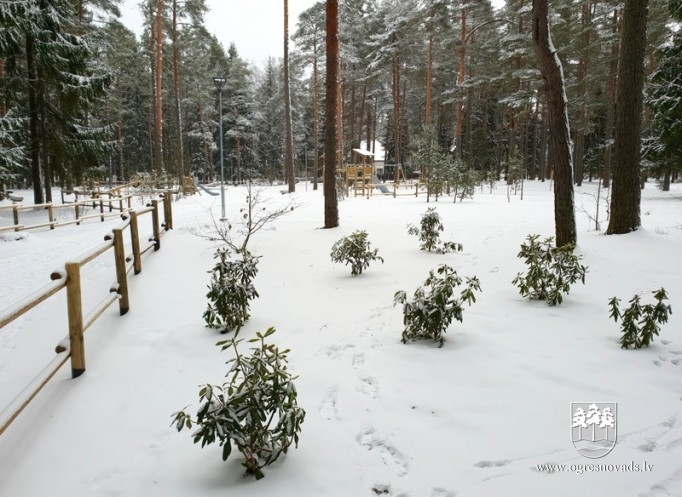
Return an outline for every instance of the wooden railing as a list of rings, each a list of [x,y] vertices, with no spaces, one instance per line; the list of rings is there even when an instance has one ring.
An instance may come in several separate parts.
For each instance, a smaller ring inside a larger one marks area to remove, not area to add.
[[[70,358],[72,378],[80,376],[85,370],[85,355],[83,334],[109,306],[118,301],[120,314],[124,315],[129,309],[128,281],[127,276],[132,269],[136,275],[142,271],[142,256],[151,249],[159,250],[161,236],[172,227],[171,194],[165,193],[161,200],[155,199],[145,208],[120,214],[123,218],[123,222],[106,235],[102,244],[74,261],[65,263],[64,269],[53,272],[50,277],[52,282],[0,312],[0,333],[4,327],[62,290],[66,291],[68,325],[68,336],[58,343],[55,350],[57,355],[49,363],[0,414],[0,436],[49,381],[65,362]],[[81,267],[112,249],[115,261],[116,281],[111,285],[109,294],[96,305],[87,315],[83,315],[81,277]],[[152,235],[145,244],[141,244],[139,228],[140,217],[151,213]],[[126,257],[126,244],[124,240],[124,234],[127,229],[130,234],[130,255]]]
[[[19,231],[44,227],[49,226],[52,230],[57,226],[62,226],[69,225],[74,223],[78,225],[83,221],[90,219],[99,218],[103,221],[109,217],[118,216],[122,213],[131,209],[132,197],[131,195],[120,197],[100,198],[77,202],[58,204],[47,203],[43,204],[27,205],[14,205],[0,206],[0,212],[7,210],[12,210],[13,221],[13,225],[0,226],[0,232],[5,231]],[[43,209],[47,211],[48,219],[46,222],[28,225],[20,223],[20,213],[23,211],[33,211],[38,209]],[[55,212],[61,210],[74,210],[74,219],[60,220],[55,219]],[[97,209],[99,206],[99,213],[82,215],[89,208]]]

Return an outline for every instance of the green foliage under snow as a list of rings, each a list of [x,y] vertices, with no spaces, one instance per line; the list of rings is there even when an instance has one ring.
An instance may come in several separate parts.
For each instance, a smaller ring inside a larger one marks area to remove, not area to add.
[[[512,283],[518,287],[520,294],[533,300],[545,300],[550,307],[561,304],[563,299],[562,295],[569,293],[571,285],[580,280],[584,285],[587,268],[579,263],[581,257],[573,254],[574,246],[570,244],[557,248],[552,245],[553,237],[549,237],[539,242],[539,235],[528,235],[527,239],[528,243],[522,243],[518,257],[523,259],[528,267],[527,274],[518,273]]]
[[[461,244],[453,242],[440,242],[440,234],[444,229],[439,215],[435,208],[428,208],[421,218],[420,226],[408,225],[408,234],[418,236],[420,241],[420,249],[440,253],[446,253],[452,251],[462,251],[463,247]]]
[[[249,320],[250,301],[258,297],[253,281],[258,271],[257,265],[259,257],[252,256],[249,251],[245,249],[237,251],[227,246],[218,249],[215,254],[217,261],[211,272],[211,281],[207,295],[208,305],[203,317],[208,327],[215,328],[222,328],[221,333],[225,333],[232,330],[238,330]],[[236,256],[235,261],[230,258]]]
[[[378,249],[371,250],[367,232],[363,230],[358,230],[334,243],[331,250],[331,261],[338,263],[351,264],[351,273],[353,276],[361,274],[365,268],[367,269],[371,261],[378,260],[383,263],[384,259],[378,255]]]
[[[462,284],[463,280],[452,267],[444,264],[429,272],[429,277],[425,280],[424,284],[415,291],[412,301],[408,301],[406,291],[397,291],[394,296],[394,305],[401,304],[403,308],[404,322],[405,328],[402,334],[402,342],[414,341],[419,339],[434,340],[442,346],[444,339],[444,334],[454,318],[461,323],[464,302],[470,304],[476,301],[474,291],[481,291],[480,283],[477,277],[466,278],[466,287],[456,296],[454,291]]]
[[[666,289],[662,288],[652,293],[657,303],[641,305],[639,295],[635,295],[629,302],[629,307],[622,312],[619,307],[620,300],[614,297],[608,302],[611,309],[610,317],[617,323],[620,318],[622,336],[620,340],[621,347],[625,349],[648,347],[653,340],[654,335],[659,336],[660,325],[667,322],[672,310],[671,305],[663,303],[668,299]]]
[[[287,355],[290,350],[279,350],[277,345],[266,343],[266,339],[276,332],[272,326],[264,333],[257,333],[255,337],[247,342],[255,344],[249,356],[241,355],[238,346],[243,340],[235,338],[217,343],[221,350],[234,349],[235,357],[227,361],[230,368],[226,376],[230,379],[222,385],[202,385],[199,392],[200,405],[194,418],[183,410],[175,413],[173,423],[179,431],[197,426],[192,435],[195,444],[201,442],[202,447],[217,442],[223,448],[222,457],[226,461],[232,452],[233,444],[244,457],[243,465],[248,475],[253,475],[258,479],[263,478],[262,468],[271,464],[293,444],[298,445],[300,431],[306,412],[298,406],[294,378],[287,370]]]

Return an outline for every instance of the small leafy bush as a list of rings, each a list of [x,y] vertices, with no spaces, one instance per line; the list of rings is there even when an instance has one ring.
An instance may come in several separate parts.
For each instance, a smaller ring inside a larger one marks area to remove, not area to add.
[[[414,292],[413,300],[408,303],[406,291],[397,291],[394,296],[394,305],[401,304],[403,308],[404,322],[405,328],[402,334],[402,343],[423,339],[429,339],[439,342],[439,346],[443,345],[445,332],[453,319],[462,322],[463,303],[471,304],[476,301],[474,291],[481,291],[479,280],[475,276],[466,279],[466,285],[459,295],[455,295],[455,291],[462,283],[462,279],[452,267],[444,264],[429,272],[429,276],[421,287]]]
[[[461,244],[452,242],[440,242],[440,234],[444,229],[439,215],[435,208],[428,208],[421,218],[420,226],[408,225],[408,234],[418,236],[420,241],[420,249],[425,250],[430,252],[445,253],[452,251],[462,251],[463,248]]]
[[[557,248],[552,245],[553,237],[549,237],[539,242],[539,235],[528,235],[527,239],[528,243],[521,244],[521,249],[517,256],[523,259],[528,267],[527,274],[518,273],[511,283],[518,287],[521,296],[530,298],[532,300],[545,300],[550,307],[561,304],[563,300],[562,294],[568,294],[572,284],[580,281],[584,284],[587,267],[579,264],[581,257],[573,254],[574,246],[570,244]]]
[[[240,251],[236,251],[228,246],[218,248],[215,254],[217,261],[211,272],[211,281],[207,295],[208,305],[203,317],[208,327],[213,328],[222,328],[221,333],[226,333],[232,330],[238,330],[249,320],[250,301],[259,297],[253,283],[258,270],[257,266],[259,257],[255,257],[245,248]],[[238,257],[233,260],[231,256]]]
[[[266,343],[266,339],[274,333],[275,329],[271,327],[264,333],[257,333],[257,337],[247,342],[258,344],[251,349],[251,355],[246,356],[239,353],[238,346],[242,341],[235,338],[217,343],[222,349],[234,349],[235,357],[226,362],[230,367],[228,374],[229,381],[221,385],[202,385],[199,392],[200,405],[194,418],[183,410],[173,414],[173,423],[179,432],[197,425],[192,435],[195,444],[201,442],[202,447],[216,442],[223,448],[222,457],[225,461],[230,455],[234,444],[244,457],[243,465],[248,475],[253,475],[258,479],[263,478],[262,468],[272,463],[293,444],[297,447],[302,424],[305,417],[305,411],[298,406],[294,378],[287,370],[287,350],[280,351],[275,345]]]
[[[667,322],[672,310],[671,305],[663,303],[668,299],[666,289],[662,288],[652,293],[657,303],[640,305],[640,295],[635,295],[629,302],[629,307],[621,313],[619,306],[620,300],[614,297],[608,302],[611,309],[610,317],[617,323],[620,318],[622,336],[620,340],[621,347],[625,349],[648,347],[653,340],[654,335],[659,336],[660,325]]]
[[[371,261],[378,260],[383,263],[384,259],[378,255],[378,249],[371,250],[367,232],[363,230],[358,230],[334,243],[331,250],[331,261],[338,263],[351,264],[351,273],[353,276],[361,274],[363,270],[368,268]]]

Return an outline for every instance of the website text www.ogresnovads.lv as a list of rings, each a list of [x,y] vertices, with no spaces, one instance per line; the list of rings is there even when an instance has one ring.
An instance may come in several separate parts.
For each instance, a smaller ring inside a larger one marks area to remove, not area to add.
[[[630,463],[624,464],[590,463],[566,464],[558,464],[548,463],[536,465],[536,471],[544,473],[567,472],[572,472],[578,474],[597,472],[620,472],[624,473],[643,472],[649,472],[653,471],[653,465],[646,462],[639,464],[632,461]]]

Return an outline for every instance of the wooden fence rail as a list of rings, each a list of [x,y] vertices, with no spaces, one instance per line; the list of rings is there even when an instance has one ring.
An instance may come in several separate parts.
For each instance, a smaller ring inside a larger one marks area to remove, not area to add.
[[[80,225],[81,222],[89,219],[100,218],[102,222],[109,217],[118,216],[122,213],[130,210],[132,203],[132,195],[127,195],[122,197],[100,198],[69,203],[57,204],[48,203],[31,205],[14,205],[0,206],[0,213],[4,210],[11,210],[13,218],[13,225],[0,226],[0,232],[5,231],[19,231],[40,228],[48,226],[52,229],[58,226],[63,226],[73,224]],[[49,221],[30,225],[25,225],[20,223],[20,213],[23,211],[36,210],[41,208],[47,211]],[[67,220],[55,220],[55,210],[74,209],[74,218]],[[96,209],[99,207],[99,213],[87,215],[81,215],[86,207]],[[108,212],[105,213],[105,205]]]
[[[155,199],[145,208],[120,214],[125,221],[104,237],[104,242],[87,253],[80,256],[77,260],[65,263],[65,267],[50,274],[51,282],[35,292],[25,297],[0,313],[0,333],[4,327],[62,290],[66,289],[68,328],[68,336],[57,344],[55,350],[57,354],[43,370],[17,395],[13,401],[0,412],[0,436],[70,357],[72,379],[80,376],[85,370],[84,332],[115,302],[119,302],[119,311],[122,316],[129,311],[128,274],[132,269],[136,275],[142,271],[142,255],[153,248],[159,251],[161,236],[172,228],[172,217],[171,194],[166,192],[161,200]],[[81,268],[93,260],[112,249],[114,255],[116,279],[112,285],[109,294],[84,316],[82,303]],[[152,235],[146,243],[141,244],[139,229],[140,217],[151,213]],[[126,256],[125,230],[130,232],[130,255]],[[163,223],[159,222],[163,214]]]

